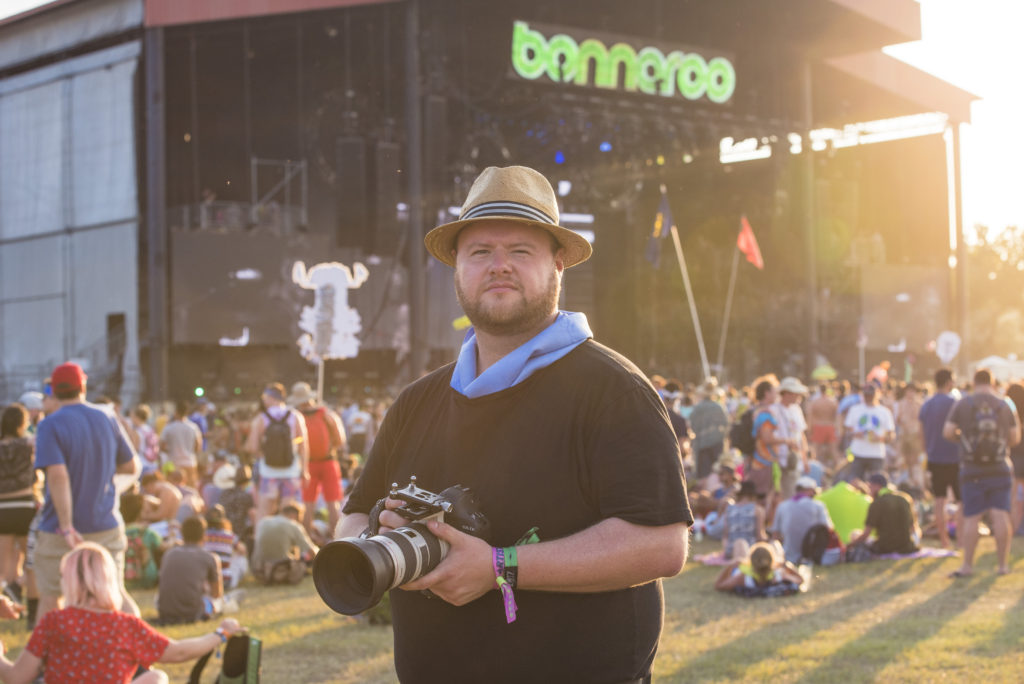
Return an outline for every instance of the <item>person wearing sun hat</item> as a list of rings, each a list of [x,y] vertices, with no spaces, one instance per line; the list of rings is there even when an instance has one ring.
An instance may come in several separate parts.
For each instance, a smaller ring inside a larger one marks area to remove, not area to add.
[[[797,378],[789,376],[782,379],[778,388],[780,413],[785,424],[784,430],[793,443],[782,450],[783,456],[780,460],[781,473],[779,488],[782,501],[794,496],[796,480],[807,471],[807,461],[808,445],[806,436],[807,426],[803,410],[800,405],[802,398],[807,396],[808,388]]]
[[[585,315],[557,309],[564,271],[590,258],[591,246],[582,236],[560,225],[557,199],[546,177],[531,168],[486,168],[473,184],[457,220],[435,228],[423,239],[429,254],[453,269],[456,296],[472,324],[457,359],[405,388],[385,417],[361,476],[347,501],[337,536],[356,536],[369,524],[368,512],[393,482],[405,483],[416,474],[419,486],[438,492],[456,483],[471,488],[491,524],[487,540],[471,537],[443,523],[430,522],[429,530],[451,546],[439,567],[390,594],[395,630],[395,667],[399,679],[422,678],[424,672],[443,672],[454,681],[640,681],[649,676],[664,619],[660,578],[678,574],[685,558],[691,514],[682,475],[679,447],[664,405],[645,375],[627,359],[593,340]],[[389,499],[378,521],[386,529],[406,524]],[[572,640],[549,638],[555,634],[573,634]]]

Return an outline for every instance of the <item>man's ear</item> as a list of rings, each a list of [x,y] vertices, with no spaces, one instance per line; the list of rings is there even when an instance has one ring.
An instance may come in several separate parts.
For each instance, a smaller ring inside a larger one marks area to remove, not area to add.
[[[560,275],[564,272],[565,266],[565,248],[559,248],[554,255],[554,260],[556,269]]]

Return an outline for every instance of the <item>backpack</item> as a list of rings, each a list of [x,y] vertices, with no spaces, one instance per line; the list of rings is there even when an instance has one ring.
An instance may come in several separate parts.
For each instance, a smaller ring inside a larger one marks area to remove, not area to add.
[[[729,435],[729,440],[732,447],[738,449],[743,455],[752,455],[755,449],[755,438],[753,432],[753,423],[755,408],[749,408],[731,425]]]
[[[843,545],[834,529],[819,523],[809,528],[802,541],[801,554],[803,558],[811,561],[816,565],[834,565],[842,560],[845,550]]]
[[[331,458],[331,432],[324,407],[318,407],[312,410],[302,412],[306,426],[310,461],[323,461]]]
[[[292,430],[287,421],[289,417],[287,413],[280,419],[275,419],[265,410],[264,415],[269,421],[264,432],[262,446],[262,452],[266,466],[274,468],[288,468],[293,464],[294,458]]]
[[[1006,451],[1006,442],[1001,438],[997,413],[998,405],[988,401],[977,401],[973,395],[966,399],[968,408],[973,410],[973,427],[969,432],[963,429],[961,437],[965,451],[965,460],[976,465],[991,465],[1002,460]]]
[[[224,648],[221,670],[216,679],[216,684],[259,684],[260,678],[262,645],[260,640],[246,634],[230,636]],[[201,675],[204,668],[214,651],[210,651],[198,659],[190,673],[189,684],[199,684]]]

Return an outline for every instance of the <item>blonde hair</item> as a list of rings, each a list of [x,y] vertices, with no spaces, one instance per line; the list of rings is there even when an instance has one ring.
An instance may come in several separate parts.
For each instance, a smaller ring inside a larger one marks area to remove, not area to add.
[[[101,610],[120,610],[123,600],[117,567],[109,552],[104,547],[92,542],[83,542],[62,557],[61,564],[61,587],[66,603],[70,607],[89,608]]]
[[[758,579],[762,581],[769,579],[778,561],[773,546],[764,542],[757,542],[750,549],[749,560],[752,568]]]

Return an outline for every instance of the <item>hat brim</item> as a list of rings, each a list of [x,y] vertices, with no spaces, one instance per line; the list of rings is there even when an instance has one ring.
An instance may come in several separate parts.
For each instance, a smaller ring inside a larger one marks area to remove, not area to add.
[[[489,216],[485,217],[460,220],[441,225],[428,232],[424,239],[424,244],[428,252],[435,258],[448,266],[455,267],[455,249],[457,237],[461,230],[471,224],[483,221],[506,221],[542,229],[551,234],[556,240],[564,251],[564,267],[569,268],[590,259],[592,248],[589,242],[575,231],[557,225],[510,216]]]
[[[220,489],[227,489],[235,486],[236,472],[235,468],[228,466],[222,466],[214,475],[212,479],[214,486]]]

